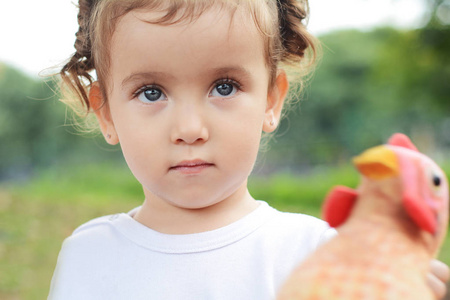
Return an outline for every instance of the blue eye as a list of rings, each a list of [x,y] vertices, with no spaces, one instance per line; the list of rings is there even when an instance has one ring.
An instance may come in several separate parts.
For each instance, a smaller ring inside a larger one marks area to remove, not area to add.
[[[137,97],[141,102],[146,103],[153,103],[158,101],[167,99],[165,95],[159,88],[151,87],[145,87],[145,88],[137,92]]]
[[[220,82],[216,84],[214,88],[211,92],[211,96],[218,97],[226,97],[233,96],[238,90],[238,84],[234,82],[228,82],[229,80],[225,81],[227,82]]]

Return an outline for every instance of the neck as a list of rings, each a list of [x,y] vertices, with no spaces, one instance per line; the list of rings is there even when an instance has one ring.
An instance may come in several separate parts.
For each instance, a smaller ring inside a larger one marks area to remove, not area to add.
[[[134,219],[146,226],[156,231],[167,234],[190,234],[208,231],[220,228],[230,224],[240,219],[257,208],[258,204],[250,195],[245,184],[233,194],[225,199],[207,207],[193,209],[178,207],[171,204],[147,192],[146,193],[146,198],[141,208],[134,217]]]

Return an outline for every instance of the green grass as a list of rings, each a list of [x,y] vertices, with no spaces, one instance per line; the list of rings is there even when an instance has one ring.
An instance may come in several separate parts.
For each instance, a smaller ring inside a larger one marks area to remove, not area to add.
[[[126,167],[104,164],[97,165],[61,167],[57,169],[41,172],[31,182],[0,187],[0,299],[6,300],[29,299],[46,299],[51,278],[62,241],[79,225],[95,217],[120,212],[125,212],[141,204],[143,199],[141,188]],[[265,200],[278,209],[284,211],[299,212],[319,216],[321,203],[326,194],[333,185],[341,184],[353,187],[358,184],[358,175],[351,167],[346,166],[336,169],[320,169],[301,176],[281,174],[266,178],[251,178],[249,182],[250,192],[255,198]],[[440,257],[445,263],[450,264],[450,239],[448,236]]]
[[[251,177],[249,181],[249,189],[252,195],[256,199],[261,199],[266,201],[279,210],[309,214],[318,217],[320,216],[320,208],[323,200],[327,193],[333,186],[338,184],[353,187],[357,185],[359,176],[351,166],[345,166],[335,169],[318,169],[310,172],[302,176],[299,175],[295,176],[288,174],[278,174],[268,178],[255,178]]]
[[[49,285],[60,247],[62,242],[76,227],[93,218],[103,215],[126,211],[140,204],[143,198],[140,186],[126,168],[107,165],[92,165],[53,170],[40,173],[35,179],[28,183],[0,188],[0,299],[6,300],[13,299],[45,299],[48,293]]]

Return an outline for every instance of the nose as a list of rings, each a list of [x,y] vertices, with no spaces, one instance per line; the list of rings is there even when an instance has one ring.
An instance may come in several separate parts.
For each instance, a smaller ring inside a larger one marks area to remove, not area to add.
[[[172,130],[171,139],[173,143],[178,144],[188,144],[190,145],[198,143],[202,143],[206,142],[209,138],[209,133],[208,129],[206,125],[206,117],[205,113],[201,108],[194,105],[187,105],[178,108],[174,116],[174,125]]]

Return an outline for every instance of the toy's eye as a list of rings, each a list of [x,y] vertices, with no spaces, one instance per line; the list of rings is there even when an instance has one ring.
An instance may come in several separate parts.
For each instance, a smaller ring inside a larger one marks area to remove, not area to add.
[[[441,184],[441,179],[438,175],[434,174],[433,177],[433,184],[435,187],[439,187]]]
[[[428,183],[428,186],[434,195],[439,197],[442,196],[443,190],[443,186],[445,178],[445,176],[439,168],[434,166],[435,165],[428,165],[426,168],[425,178]]]
[[[437,168],[433,166],[433,167],[429,168],[427,174],[428,181],[428,185],[432,193],[437,197],[442,197],[444,192],[444,191],[445,175]]]

